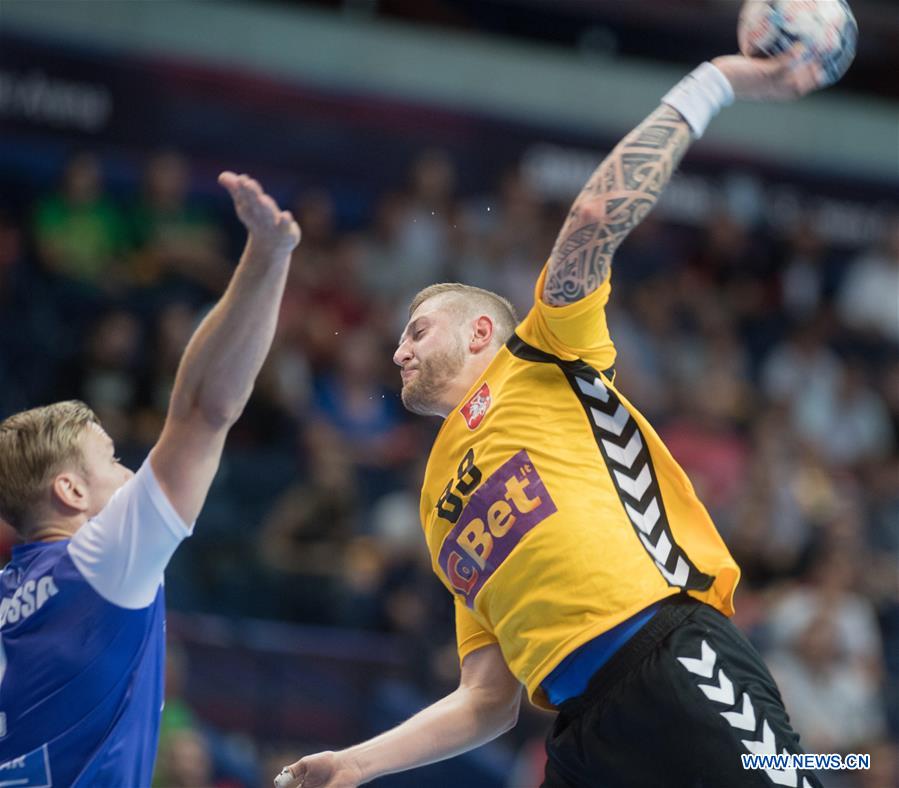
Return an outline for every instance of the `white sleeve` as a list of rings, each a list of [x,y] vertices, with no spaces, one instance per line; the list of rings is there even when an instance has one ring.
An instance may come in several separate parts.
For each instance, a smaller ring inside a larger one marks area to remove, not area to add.
[[[110,602],[124,608],[135,609],[146,607],[153,602],[168,562],[181,541],[192,533],[193,525],[187,526],[176,512],[156,480],[148,458],[129,482],[115,492],[103,510],[79,529],[68,544],[68,551],[77,569],[98,594]]]

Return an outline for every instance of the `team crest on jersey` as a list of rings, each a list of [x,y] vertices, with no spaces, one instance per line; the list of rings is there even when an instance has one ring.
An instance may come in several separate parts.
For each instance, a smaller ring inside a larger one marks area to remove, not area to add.
[[[470,430],[474,430],[479,426],[492,402],[490,391],[487,383],[484,383],[460,411],[466,422]]]

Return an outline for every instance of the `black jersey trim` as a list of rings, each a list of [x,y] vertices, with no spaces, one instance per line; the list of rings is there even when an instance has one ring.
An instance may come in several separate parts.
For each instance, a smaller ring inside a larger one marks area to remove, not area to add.
[[[708,590],[716,578],[698,570],[674,539],[646,439],[633,416],[595,369],[582,360],[566,361],[526,343],[516,333],[505,345],[513,355],[525,361],[556,364],[562,371],[583,408],[619,499],[638,539],[669,585],[689,590]],[[607,380],[612,380],[612,369],[603,373]]]
[[[541,363],[553,363],[565,369],[578,370],[586,369],[593,372],[592,368],[581,360],[566,361],[548,352],[538,349],[523,341],[517,334],[513,334],[506,344],[507,349],[514,355],[523,360]],[[613,381],[615,374],[614,366],[601,372],[608,380]]]

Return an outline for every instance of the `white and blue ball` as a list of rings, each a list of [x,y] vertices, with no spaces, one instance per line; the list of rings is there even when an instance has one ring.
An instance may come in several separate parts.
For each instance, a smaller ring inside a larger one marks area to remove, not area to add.
[[[858,30],[856,21],[846,0],[747,0],[742,7],[738,29],[740,51],[747,56],[772,56],[785,52],[798,43],[804,44],[812,57],[822,69],[825,85],[833,84],[845,73],[855,56]]]

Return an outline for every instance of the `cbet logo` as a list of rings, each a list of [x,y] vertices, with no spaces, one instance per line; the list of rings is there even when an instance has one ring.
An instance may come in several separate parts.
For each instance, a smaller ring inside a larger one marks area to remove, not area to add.
[[[542,480],[524,449],[505,463],[481,485],[469,501],[457,523],[444,540],[437,562],[454,589],[464,597],[467,605],[472,608],[476,596],[487,580],[506,559],[524,535],[557,509]]]

